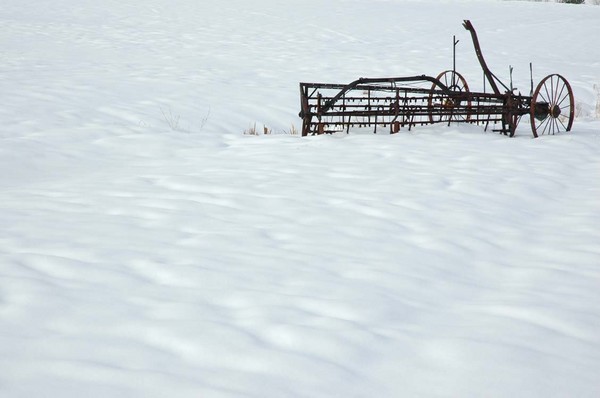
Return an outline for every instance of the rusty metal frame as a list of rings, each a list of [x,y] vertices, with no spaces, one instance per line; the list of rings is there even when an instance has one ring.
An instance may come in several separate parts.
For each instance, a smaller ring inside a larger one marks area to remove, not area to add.
[[[500,124],[500,128],[493,130],[513,137],[521,117],[530,115],[531,126],[534,137],[539,134],[553,134],[571,129],[574,115],[574,101],[570,84],[560,75],[551,75],[542,80],[530,96],[517,94],[492,73],[484,59],[476,32],[471,22],[465,19],[463,26],[471,35],[477,58],[493,93],[470,92],[465,79],[455,69],[443,72],[437,77],[424,75],[387,78],[361,78],[347,84],[315,83],[300,83],[301,109],[299,115],[303,121],[302,136],[329,133],[344,132],[349,133],[350,129],[372,128],[374,133],[383,127],[393,134],[399,132],[401,128],[438,123],[463,123],[482,124],[486,126]],[[453,38],[454,47],[459,42]]]

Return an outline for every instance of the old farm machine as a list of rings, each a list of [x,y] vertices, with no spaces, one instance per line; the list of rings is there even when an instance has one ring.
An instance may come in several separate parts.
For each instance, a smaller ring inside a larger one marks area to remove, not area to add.
[[[463,26],[470,32],[477,57],[483,71],[485,81],[489,86],[492,92],[471,92],[464,77],[454,69],[445,71],[434,77],[424,75],[407,77],[383,78],[361,78],[348,84],[300,83],[302,130],[302,136],[341,132],[348,133],[351,129],[368,128],[374,132],[385,131],[396,134],[402,128],[439,123],[468,123],[496,127],[494,131],[513,137],[521,117],[529,115],[533,136],[570,131],[574,116],[574,97],[569,83],[562,75],[554,74],[544,77],[533,91],[533,79],[529,95],[523,95],[508,87],[490,71],[483,56],[475,29],[469,20],[465,20]],[[458,41],[454,40],[455,48]]]

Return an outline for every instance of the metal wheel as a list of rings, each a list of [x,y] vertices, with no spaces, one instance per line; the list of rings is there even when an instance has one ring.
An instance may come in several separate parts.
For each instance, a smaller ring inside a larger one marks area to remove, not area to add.
[[[531,127],[534,137],[538,137],[538,135],[551,134],[553,135],[560,132],[570,131],[573,123],[574,115],[574,96],[570,84],[562,75],[554,74],[546,77],[539,83],[533,95],[532,100],[530,114]]]
[[[467,122],[470,120],[471,104],[471,100],[469,95],[455,97],[451,97],[441,92],[438,85],[433,84],[428,98],[428,105],[429,119],[431,123],[448,122]],[[461,74],[452,70],[448,70],[441,73],[437,76],[437,80],[448,87],[452,92],[469,94],[469,89],[468,84]]]

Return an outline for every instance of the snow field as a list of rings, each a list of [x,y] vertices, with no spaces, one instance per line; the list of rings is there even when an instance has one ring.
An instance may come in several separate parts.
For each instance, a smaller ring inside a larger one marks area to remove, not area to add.
[[[600,201],[600,123],[593,119],[594,83],[600,79],[597,45],[599,7],[492,1],[318,1],[205,3],[153,0],[142,3],[44,2],[7,0],[0,11],[5,60],[0,67],[0,91],[9,99],[1,109],[0,188],[0,396],[177,397],[487,396],[592,397],[599,395],[600,345]],[[516,86],[528,88],[528,62],[533,61],[537,78],[560,72],[570,80],[584,113],[570,134],[532,139],[525,121],[514,140],[485,131],[479,126],[432,126],[392,136],[359,134],[302,138],[288,135],[244,136],[241,132],[256,122],[280,131],[298,124],[298,81],[349,81],[361,76],[435,74],[451,66],[451,35],[460,38],[459,70],[476,90],[479,69],[461,20],[472,18],[492,71],[500,71],[514,61]],[[540,46],[525,29],[530,27],[561,50],[531,52]],[[175,132],[169,125],[169,116],[181,117]]]

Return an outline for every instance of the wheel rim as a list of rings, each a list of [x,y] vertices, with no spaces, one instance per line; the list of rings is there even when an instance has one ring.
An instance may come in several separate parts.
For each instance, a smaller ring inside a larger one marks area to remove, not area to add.
[[[570,84],[562,75],[554,74],[546,77],[539,83],[532,98],[530,116],[532,131],[535,138],[541,135],[553,135],[561,132],[570,131],[573,123],[574,115],[574,96]]]
[[[440,94],[438,85],[434,83],[431,88],[428,98],[428,110],[430,123],[449,122],[464,122],[470,120],[471,99],[467,97],[466,104],[466,112],[461,112],[461,109],[465,108],[465,103],[460,101],[456,103],[446,95]],[[460,92],[469,93],[469,87],[464,77],[458,72],[452,70],[448,70],[438,74],[437,79],[453,92]]]

